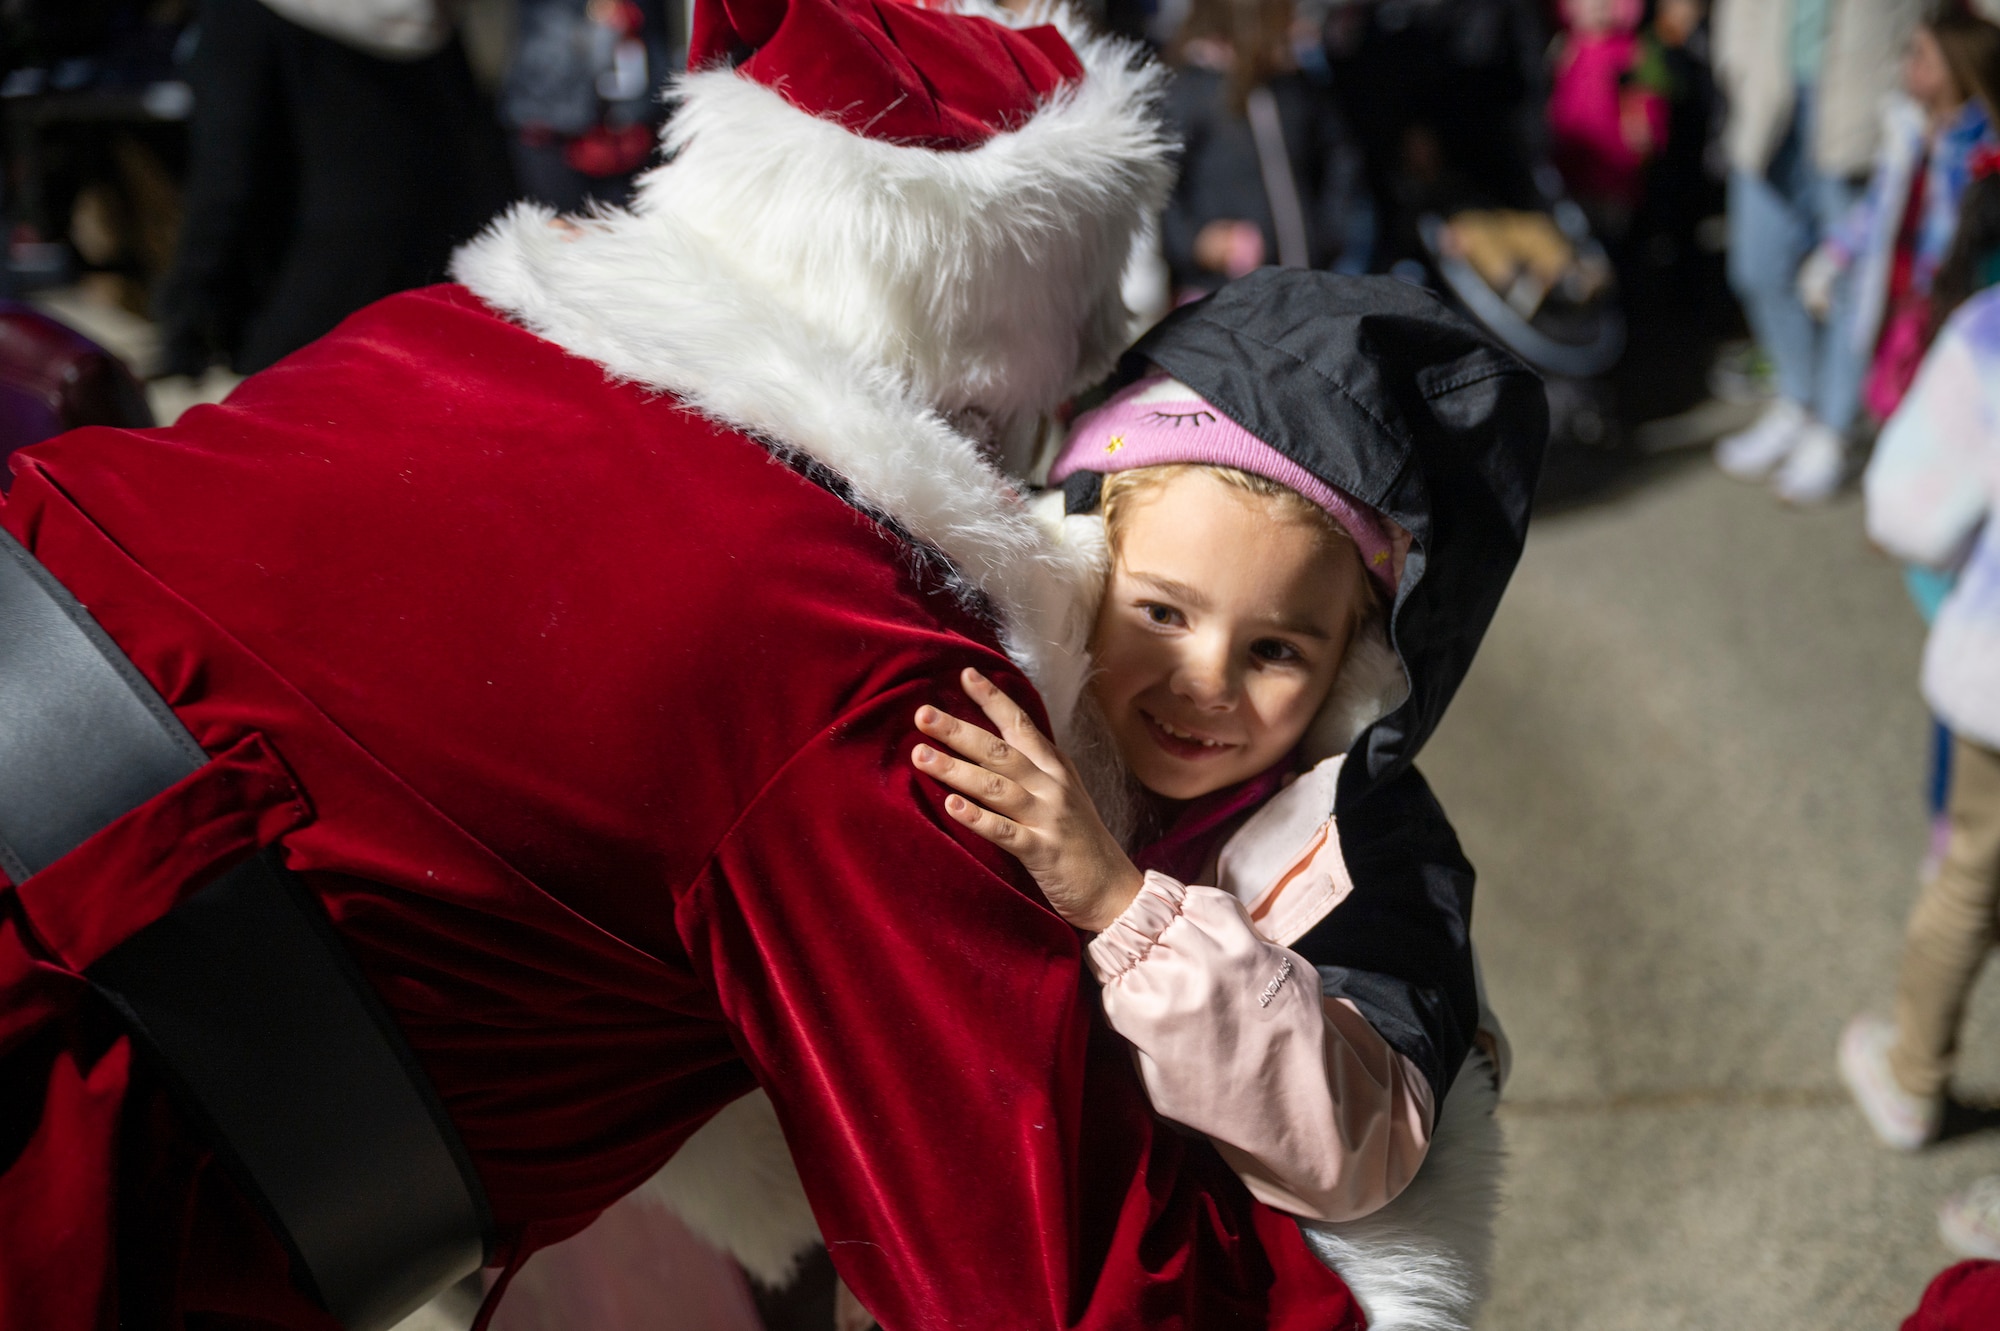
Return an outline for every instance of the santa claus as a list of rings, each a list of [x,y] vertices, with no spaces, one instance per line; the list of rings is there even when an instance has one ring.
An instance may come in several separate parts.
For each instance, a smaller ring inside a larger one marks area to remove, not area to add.
[[[1359,1326],[1355,1300],[1284,1216],[1254,1202],[1212,1149],[1161,1124],[1083,987],[1078,935],[1049,910],[1019,866],[950,819],[907,761],[920,703],[973,715],[952,682],[976,666],[1062,731],[1085,668],[1064,553],[1039,535],[1008,481],[1045,411],[1109,367],[1127,330],[1117,282],[1135,228],[1168,186],[1171,152],[1153,112],[1158,72],[1116,42],[878,0],[728,0],[702,8],[665,153],[630,211],[569,220],[521,206],[459,256],[455,284],[393,297],[166,431],[82,430],[18,455],[0,530],[0,1326],[60,1331],[129,1326],[381,1327],[481,1262],[510,1271],[654,1175],[699,1126],[755,1086],[767,1091],[843,1278],[888,1326]]]

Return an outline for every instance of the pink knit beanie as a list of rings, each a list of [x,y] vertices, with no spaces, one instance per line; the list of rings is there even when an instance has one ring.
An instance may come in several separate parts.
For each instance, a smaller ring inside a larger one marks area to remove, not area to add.
[[[1355,542],[1367,570],[1389,600],[1393,602],[1400,569],[1390,525],[1377,512],[1322,481],[1230,419],[1178,381],[1156,372],[1131,384],[1073,423],[1068,441],[1050,471],[1049,482],[1056,486],[1077,472],[1111,473],[1170,463],[1219,464],[1272,480],[1289,488],[1327,511]]]

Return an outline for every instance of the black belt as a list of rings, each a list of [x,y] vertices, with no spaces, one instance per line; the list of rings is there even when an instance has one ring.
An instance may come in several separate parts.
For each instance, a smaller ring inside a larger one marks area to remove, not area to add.
[[[434,1090],[313,896],[266,850],[239,864],[89,967],[89,978],[124,1018],[191,1116],[203,1125],[290,1248],[301,1283],[350,1331],[380,1331],[484,1263],[493,1226],[482,1188]],[[8,534],[0,531],[0,867],[18,885],[117,818],[189,775],[208,758],[171,711],[77,601]]]

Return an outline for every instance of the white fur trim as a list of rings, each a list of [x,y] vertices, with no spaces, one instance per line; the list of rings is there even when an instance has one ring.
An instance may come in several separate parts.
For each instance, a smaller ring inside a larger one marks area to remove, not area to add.
[[[1149,63],[1134,70],[1128,49],[1097,39],[1081,43],[1088,76],[1017,129],[964,152],[933,151],[870,140],[799,111],[774,90],[721,69],[691,74],[680,80],[665,142],[672,162],[643,181],[635,211],[676,210],[745,276],[790,290],[797,315],[837,339],[867,363],[901,368],[916,398],[950,411],[970,406],[999,417],[1033,416],[1106,372],[1129,338],[1120,280],[1138,230],[1170,184],[1169,147],[1154,113],[1160,70]]]
[[[644,177],[633,205],[559,226],[549,210],[521,203],[454,256],[453,276],[528,329],[603,367],[610,376],[672,393],[706,415],[824,464],[848,480],[857,499],[947,555],[964,585],[996,607],[1006,648],[1037,686],[1062,739],[1086,674],[1087,622],[1076,619],[1077,562],[1045,541],[1014,489],[973,440],[946,420],[977,426],[991,448],[1025,436],[1064,395],[1107,370],[1126,336],[1118,278],[1143,213],[1158,206],[1171,179],[1171,152],[1154,112],[1163,72],[1117,41],[1071,35],[1088,74],[1021,126],[971,151],[952,153],[873,142],[799,111],[770,89],[719,69],[684,77],[666,140],[671,159]]]
[[[1503,1134],[1494,1113],[1499,1095],[1483,1054],[1470,1056],[1447,1097],[1423,1165],[1404,1192],[1382,1209],[1360,1220],[1338,1224],[1300,1222],[1309,1246],[1346,1281],[1367,1314],[1370,1331],[1468,1331],[1488,1290],[1494,1227],[1505,1160]]]
[[[1307,733],[1304,748],[1307,761],[1315,764],[1348,751],[1366,728],[1401,705],[1409,694],[1408,680],[1398,656],[1388,643],[1381,617],[1371,618],[1351,640],[1330,693]]]
[[[802,1257],[821,1237],[768,1095],[758,1089],[725,1107],[687,1141],[669,1163],[637,1191],[641,1197],[666,1205],[701,1239],[733,1256],[754,1278],[767,1287],[779,1289],[790,1282]]]

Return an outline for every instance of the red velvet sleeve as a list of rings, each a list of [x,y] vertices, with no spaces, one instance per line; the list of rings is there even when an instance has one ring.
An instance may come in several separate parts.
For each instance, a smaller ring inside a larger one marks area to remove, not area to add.
[[[1207,1142],[1178,1135],[1151,1114],[1125,1045],[1093,1019],[1097,997],[1082,973],[1079,936],[1050,911],[1019,866],[945,817],[941,791],[910,768],[914,710],[926,700],[965,714],[964,699],[909,684],[869,700],[810,741],[758,795],[680,905],[677,924],[698,966],[705,967],[747,1060],[772,1098],[837,1267],[885,1326],[1359,1328],[1362,1319],[1343,1283],[1307,1252],[1292,1220],[1254,1202]]]

